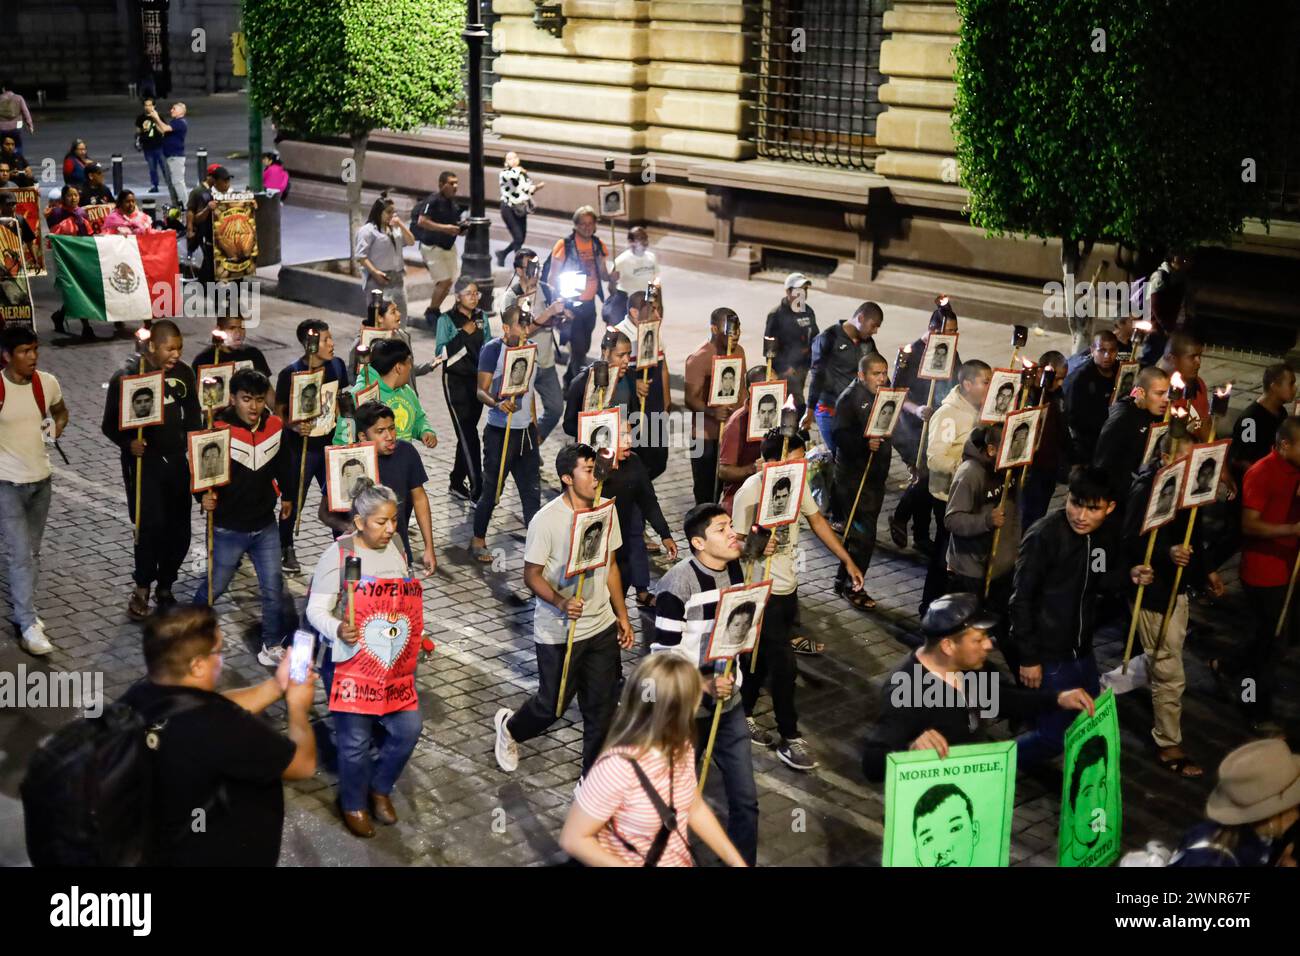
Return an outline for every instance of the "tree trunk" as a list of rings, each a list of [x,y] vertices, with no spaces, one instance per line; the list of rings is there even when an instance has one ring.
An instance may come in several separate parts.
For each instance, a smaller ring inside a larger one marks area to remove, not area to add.
[[[1094,245],[1093,238],[1079,239],[1062,237],[1061,261],[1065,294],[1065,314],[1067,326],[1073,337],[1073,352],[1077,353],[1089,346],[1091,337],[1093,321],[1092,315],[1077,315],[1076,291],[1081,280],[1080,270],[1090,255]],[[1088,312],[1093,313],[1096,309],[1089,307]]]
[[[355,250],[355,239],[363,220],[361,206],[364,166],[369,132],[351,135],[352,157],[353,167],[351,180],[348,184],[347,193],[349,225],[349,236],[348,243],[350,267],[350,273],[354,276],[360,275]]]

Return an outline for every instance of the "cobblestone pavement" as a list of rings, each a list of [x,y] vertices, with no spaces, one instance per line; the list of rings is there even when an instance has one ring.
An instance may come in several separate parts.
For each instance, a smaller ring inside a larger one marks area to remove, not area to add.
[[[439,643],[436,655],[417,673],[425,731],[396,792],[402,823],[369,842],[347,837],[333,814],[334,778],[328,770],[288,788],[283,860],[285,864],[436,864],[523,865],[559,861],[556,839],[577,778],[581,728],[567,718],[541,739],[521,746],[522,764],[514,776],[499,772],[492,755],[491,716],[500,705],[517,705],[535,686],[530,607],[522,583],[523,528],[514,489],[509,484],[488,539],[498,561],[486,569],[468,557],[469,509],[442,492],[455,443],[439,387],[426,379],[420,389],[442,440],[435,451],[420,449],[428,466],[439,570],[425,592],[426,625]],[[829,590],[835,562],[818,543],[808,547],[800,591],[805,632],[829,644],[825,657],[800,659],[799,702],[802,724],[823,765],[807,776],[787,769],[769,751],[756,754],[761,813],[760,862],[769,865],[875,864],[879,859],[884,790],[863,781],[859,769],[859,745],[875,709],[881,676],[905,654],[925,571],[914,552],[896,553],[887,542],[879,548],[868,579],[879,609],[870,615],[854,610]],[[18,651],[10,633],[0,645],[0,665],[101,672],[110,699],[142,673],[137,628],[124,615],[130,585],[131,541],[116,450],[97,432],[106,377],[130,344],[43,348],[41,365],[62,381],[73,418],[62,442],[73,464],[56,466],[54,503],[46,535],[39,605],[58,650],[45,661],[34,661]],[[1125,844],[1138,847],[1152,837],[1170,842],[1195,819],[1211,783],[1176,779],[1156,767],[1148,744],[1149,698],[1142,691],[1122,697],[1125,744]],[[1197,629],[1191,639],[1185,727],[1192,756],[1209,765],[1245,738],[1245,730],[1214,693],[1204,662],[1212,645],[1233,637],[1236,590],[1220,609],[1197,607]],[[40,735],[70,714],[39,709],[0,713],[0,863],[24,860],[16,785]],[[1019,777],[1012,862],[1048,866],[1054,861],[1060,772]],[[225,681],[232,687],[266,676],[241,634],[258,619],[255,581],[247,564],[218,608],[229,640]],[[302,306],[266,299],[264,321],[254,338],[277,370],[293,358],[293,326],[311,311]],[[666,513],[678,521],[691,504],[689,464],[678,451],[657,487]],[[176,593],[190,595],[203,573],[202,532],[196,509],[192,555]],[[330,540],[324,528],[307,520],[298,549],[306,569]],[[556,492],[552,461],[561,444],[558,430],[543,450],[546,493]],[[1098,643],[1103,665],[1118,658],[1122,634],[1107,632]],[[967,323],[970,340],[1003,341],[1006,330]],[[1231,369],[1243,391],[1258,383],[1258,370],[1238,364]],[[186,357],[194,355],[207,327],[189,319]],[[885,514],[890,512],[903,472],[896,459]],[[301,605],[308,579],[306,572],[289,582]],[[708,794],[721,809],[721,780],[713,774]],[[641,642],[624,656],[627,667],[646,650]],[[355,320],[331,314],[336,332]],[[771,724],[766,697],[760,704],[760,722]],[[1290,668],[1285,693],[1293,697],[1295,672]],[[1210,375],[1225,373],[1229,365],[1220,361]],[[313,487],[305,514],[315,514]],[[650,621],[633,621],[643,636]],[[283,722],[279,704],[269,716]]]
[[[368,842],[348,837],[333,811],[335,776],[324,768],[311,780],[289,785],[282,862],[287,865],[534,865],[562,860],[556,841],[578,774],[582,728],[568,717],[545,736],[521,746],[521,766],[513,776],[500,772],[492,755],[492,716],[498,707],[518,705],[536,686],[529,603],[522,581],[523,528],[515,489],[508,485],[487,540],[498,560],[487,568],[468,556],[470,508],[443,492],[455,442],[439,384],[425,379],[419,390],[442,440],[436,450],[419,449],[427,464],[439,569],[425,591],[426,625],[438,642],[437,653],[417,672],[424,731],[395,796],[402,822]],[[907,653],[925,569],[914,551],[896,552],[884,533],[867,580],[879,607],[872,615],[854,610],[829,590],[836,562],[809,534],[800,590],[804,632],[828,644],[824,657],[801,657],[798,699],[802,726],[822,765],[811,775],[789,770],[770,751],[757,753],[761,865],[878,864],[883,826],[883,788],[862,780],[859,747],[876,709],[881,677]],[[142,673],[138,629],[124,614],[130,588],[131,536],[116,449],[98,433],[106,380],[130,344],[104,341],[93,345],[42,349],[41,365],[62,382],[73,418],[62,442],[72,464],[56,463],[55,498],[46,533],[39,606],[58,651],[41,662],[18,651],[11,627],[0,634],[0,671],[48,669],[101,673],[106,694],[114,698]],[[1213,779],[1180,780],[1157,768],[1149,742],[1150,696],[1141,691],[1122,696],[1125,847],[1137,847],[1154,838],[1171,844],[1198,816]],[[1228,568],[1229,596],[1218,606],[1196,605],[1187,646],[1186,746],[1207,768],[1248,737],[1244,726],[1217,693],[1203,662],[1248,627],[1249,614]],[[780,297],[779,286],[665,269],[665,290],[673,312],[664,343],[675,371],[699,342],[709,309],[724,302],[741,312],[749,354],[758,356],[762,316]],[[69,710],[0,710],[0,865],[25,862],[17,789],[31,751],[45,733],[73,715]],[[1013,864],[1053,865],[1061,781],[1058,768],[1019,777],[1011,855]],[[259,618],[255,580],[247,563],[218,607],[228,639],[225,684],[238,687],[266,677],[243,633]],[[294,325],[315,310],[264,298],[262,324],[251,336],[277,371],[295,357]],[[1211,355],[1202,372],[1207,381],[1235,380],[1234,412],[1259,390],[1262,359]],[[679,449],[656,487],[680,540],[680,518],[692,504],[689,462]],[[1008,336],[1005,326],[963,321],[961,351],[1002,365]],[[888,355],[923,330],[923,313],[886,306],[887,322],[877,344]],[[310,570],[330,537],[314,520],[317,491],[310,491],[297,553]],[[175,591],[184,600],[204,574],[201,523],[194,511],[192,556]],[[1122,652],[1122,629],[1115,624],[1097,636],[1102,667],[1113,666]],[[855,301],[813,293],[821,325],[848,315]],[[1284,668],[1280,698],[1295,731],[1297,675],[1293,657]],[[558,429],[543,449],[544,496],[557,493],[552,460],[565,439]],[[207,320],[187,319],[187,360],[207,337]],[[904,473],[895,457],[884,514],[891,513]],[[328,314],[341,348],[357,319]],[[1065,346],[1063,335],[1034,336],[1030,352]],[[725,812],[718,773],[707,788],[714,806]],[[309,577],[292,576],[289,587],[302,605]],[[47,279],[34,288],[41,306],[55,296]],[[416,330],[417,353],[432,349],[432,335]],[[625,672],[646,649],[641,642],[625,655]],[[772,726],[766,697],[759,704],[759,722]],[[327,736],[322,698],[316,708],[317,727]],[[268,717],[282,727],[284,709],[278,704]],[[667,568],[661,559],[651,562],[655,578]],[[286,246],[286,262],[305,259]],[[639,635],[651,624],[633,617]]]

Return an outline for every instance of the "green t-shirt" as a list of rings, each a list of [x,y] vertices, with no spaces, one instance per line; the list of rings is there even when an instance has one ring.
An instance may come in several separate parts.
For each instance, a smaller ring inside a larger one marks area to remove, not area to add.
[[[419,441],[426,432],[436,433],[426,416],[416,392],[409,384],[396,389],[389,388],[369,366],[360,371],[356,385],[351,389],[354,394],[358,394],[374,382],[379,382],[379,401],[393,411],[398,440]],[[350,418],[341,415],[334,434],[333,444],[348,444],[355,441],[353,423]]]

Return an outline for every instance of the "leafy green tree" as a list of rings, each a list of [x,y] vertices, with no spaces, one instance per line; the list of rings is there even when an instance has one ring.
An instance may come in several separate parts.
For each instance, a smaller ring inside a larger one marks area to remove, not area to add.
[[[1219,0],[957,0],[962,26],[956,50],[956,91],[953,125],[961,181],[970,194],[970,222],[992,234],[1061,239],[1063,273],[1075,277],[1098,241],[1112,241],[1143,255],[1229,240],[1250,216],[1267,220],[1264,183],[1271,145],[1276,68],[1286,60],[1276,41],[1283,5],[1270,0],[1240,0],[1226,8]]]
[[[346,137],[353,153],[339,173],[348,187],[350,251],[362,219],[361,198],[368,135],[376,129],[405,130],[443,123],[460,96],[465,47],[462,37],[465,5],[457,0],[243,0],[243,21],[250,55],[251,95],[257,106],[281,128],[298,135],[323,138]]]

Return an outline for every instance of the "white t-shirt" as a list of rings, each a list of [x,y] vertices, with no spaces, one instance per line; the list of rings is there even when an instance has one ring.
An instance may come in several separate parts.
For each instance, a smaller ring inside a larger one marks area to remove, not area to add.
[[[786,595],[795,593],[798,582],[795,563],[795,553],[802,521],[797,518],[794,522],[772,529],[778,545],[772,557],[771,572],[774,595]],[[754,523],[759,494],[762,482],[762,471],[746,479],[736,492],[733,503],[733,524],[739,533],[748,533]],[[819,509],[806,481],[799,509],[800,516],[806,518],[817,513]],[[763,568],[761,564],[754,570],[754,579],[762,574]]]
[[[564,577],[570,554],[573,511],[562,493],[538,511],[528,526],[524,558],[525,562],[543,566],[543,575],[548,584],[567,599],[576,595],[578,576]],[[616,621],[607,586],[608,567],[615,559],[615,551],[622,545],[621,532],[616,512],[612,510],[606,564],[595,571],[586,573],[583,588],[584,609],[575,629],[574,642],[589,638],[612,626]],[[540,644],[566,644],[570,619],[555,606],[539,599],[535,598],[534,641]]]
[[[337,656],[346,656],[347,649],[336,637],[340,620],[333,615],[341,590],[340,584],[343,562],[339,544],[335,542],[326,548],[319,559],[312,578],[307,611],[308,620],[316,630],[337,643]],[[409,573],[399,537],[395,534],[384,552],[375,552],[358,543],[353,551],[361,560],[361,573],[363,577],[380,579],[387,578],[406,578]]]
[[[619,273],[618,286],[619,290],[630,295],[636,291],[644,291],[651,280],[657,276],[659,271],[655,254],[647,248],[645,254],[637,255],[630,249],[626,249],[617,256],[614,263],[614,269]]]
[[[4,377],[4,402],[0,414],[0,480],[21,484],[38,482],[50,477],[52,471],[47,447],[44,442],[42,430],[42,417],[34,396],[31,384],[16,384],[3,372]],[[62,400],[61,389],[57,380],[52,374],[38,370],[36,374],[40,376],[47,413]]]

